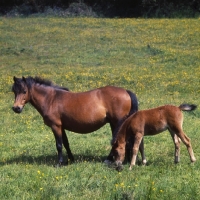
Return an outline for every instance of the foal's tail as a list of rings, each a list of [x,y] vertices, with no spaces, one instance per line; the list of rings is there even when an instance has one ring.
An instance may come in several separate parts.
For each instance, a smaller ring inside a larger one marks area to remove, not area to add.
[[[132,92],[128,90],[127,91],[127,92],[129,95],[131,99],[131,109],[128,116],[129,116],[134,113],[138,111],[138,101],[136,95]]]
[[[197,105],[193,104],[182,104],[178,107],[183,111],[191,111],[196,109],[197,107]]]

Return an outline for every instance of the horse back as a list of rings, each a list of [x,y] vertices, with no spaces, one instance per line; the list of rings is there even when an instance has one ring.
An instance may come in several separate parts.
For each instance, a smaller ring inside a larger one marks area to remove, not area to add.
[[[152,135],[157,134],[164,131],[168,129],[168,127],[177,126],[181,124],[182,125],[183,118],[181,110],[178,107],[170,105],[164,105],[166,106],[161,106],[156,108],[145,110],[138,111],[138,112],[132,115],[131,123],[131,127],[134,132],[141,132],[145,134],[143,135]]]
[[[100,95],[105,106],[110,114],[111,115],[115,115],[116,117],[121,116],[123,116],[129,113],[131,108],[131,101],[130,96],[126,90],[122,88],[118,87],[110,86],[105,86],[107,87],[100,88]]]
[[[68,92],[64,92],[65,109],[63,110],[67,109],[71,113],[75,112],[75,108],[85,114],[88,113],[94,114],[95,113],[100,113],[104,112],[105,117],[106,117],[110,119],[117,120],[121,119],[129,114],[131,107],[131,101],[130,96],[126,90],[122,88],[113,86],[106,86],[104,87],[98,88],[93,90],[84,92],[76,93]]]
[[[75,132],[91,132],[98,129],[106,123],[108,122],[116,125],[119,120],[128,115],[131,108],[131,102],[129,94],[124,89],[117,87],[109,86],[104,87],[85,92],[74,93],[72,92],[68,92],[61,90],[57,91],[55,97],[55,102],[57,102],[58,109],[60,114],[62,123],[66,129],[71,130]]]

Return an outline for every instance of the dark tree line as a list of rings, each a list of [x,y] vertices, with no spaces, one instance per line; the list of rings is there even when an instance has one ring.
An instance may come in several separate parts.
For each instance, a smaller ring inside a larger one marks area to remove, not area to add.
[[[4,14],[14,8],[19,7],[23,7],[29,8],[30,13],[40,12],[44,11],[46,7],[66,9],[72,4],[75,3],[80,4],[84,4],[90,7],[94,10],[102,13],[108,16],[131,17],[144,16],[144,14],[148,15],[152,15],[156,13],[159,13],[164,16],[168,16],[173,11],[187,11],[191,13],[200,13],[200,0],[0,0],[0,12]]]

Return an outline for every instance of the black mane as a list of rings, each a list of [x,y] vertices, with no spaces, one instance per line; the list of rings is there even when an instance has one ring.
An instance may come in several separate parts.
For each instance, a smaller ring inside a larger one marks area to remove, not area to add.
[[[53,84],[50,80],[44,79],[41,78],[36,76],[35,78],[34,76],[34,78],[30,76],[26,78],[17,78],[17,82],[16,80],[14,84],[13,85],[12,89],[13,93],[14,91],[18,93],[19,93],[23,92],[23,88],[22,83],[25,82],[25,83],[28,87],[29,89],[31,88],[33,84],[37,84],[49,87],[54,87],[52,88],[59,89],[69,91],[69,89],[68,88],[56,85]]]
[[[35,78],[29,77],[26,78],[26,82],[28,86],[30,85],[31,87],[32,83],[40,84],[41,85],[48,86],[52,87],[56,89],[60,89],[68,91],[70,90],[68,88],[56,85],[53,84],[50,80],[44,79],[41,78],[36,76]]]

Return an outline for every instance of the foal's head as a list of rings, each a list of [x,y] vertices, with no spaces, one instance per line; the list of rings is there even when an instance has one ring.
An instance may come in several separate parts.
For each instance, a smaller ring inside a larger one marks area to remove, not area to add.
[[[112,145],[112,150],[114,158],[115,163],[116,165],[116,169],[119,171],[123,170],[122,169],[122,164],[124,160],[125,156],[125,143],[120,143],[117,139]]]
[[[13,91],[15,95],[15,100],[13,108],[12,106],[13,111],[17,113],[21,113],[25,104],[29,101],[29,97],[28,88],[26,81],[26,79],[24,77],[20,78],[16,78],[15,76],[13,77],[14,83],[12,87],[12,91]]]

